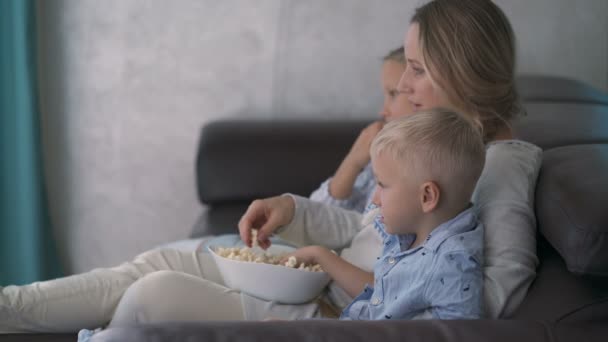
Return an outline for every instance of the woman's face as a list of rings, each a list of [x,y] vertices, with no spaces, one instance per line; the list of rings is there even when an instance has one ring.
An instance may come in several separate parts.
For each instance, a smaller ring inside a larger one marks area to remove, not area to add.
[[[406,67],[397,87],[402,97],[404,94],[414,112],[425,109],[440,107],[451,109],[453,107],[448,100],[444,91],[433,85],[428,71],[423,63],[422,53],[419,43],[419,25],[415,23],[410,25],[404,41],[405,56],[407,63]]]

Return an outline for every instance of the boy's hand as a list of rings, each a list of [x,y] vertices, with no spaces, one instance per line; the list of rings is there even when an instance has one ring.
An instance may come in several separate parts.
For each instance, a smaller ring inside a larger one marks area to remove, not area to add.
[[[307,246],[298,249],[294,252],[284,257],[281,261],[282,264],[285,264],[290,256],[294,256],[297,261],[296,267],[303,263],[306,265],[310,265],[319,264],[319,256],[327,252],[331,252],[330,250],[324,247],[318,246]]]
[[[251,229],[258,229],[258,240],[260,248],[267,249],[271,244],[269,238],[276,229],[291,222],[295,213],[295,204],[293,199],[289,196],[278,196],[260,200],[256,200],[252,202],[245,213],[241,218],[238,225],[240,236],[242,240],[248,247],[252,247],[251,234]]]
[[[296,267],[303,263],[310,265],[318,264],[330,277],[352,297],[356,296],[362,291],[366,284],[374,284],[374,277],[373,273],[365,271],[348,262],[343,259],[330,249],[320,246],[307,246],[297,250],[285,257],[282,261],[285,262],[290,256],[294,256],[297,262]]]

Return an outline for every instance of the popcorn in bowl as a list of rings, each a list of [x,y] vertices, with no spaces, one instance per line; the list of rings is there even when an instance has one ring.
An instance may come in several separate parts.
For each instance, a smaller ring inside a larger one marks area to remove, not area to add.
[[[278,265],[307,271],[318,272],[324,272],[319,264],[309,265],[303,263],[298,264],[295,256],[289,256],[287,260],[283,264],[282,261],[288,253],[273,255],[266,252],[264,253],[255,253],[250,247],[226,247],[228,248],[221,247],[217,247],[215,253],[220,256],[228,259],[247,262],[262,263],[273,265]]]
[[[220,272],[227,287],[232,288],[262,299],[288,304],[299,304],[314,300],[330,281],[329,275],[321,269],[320,265],[312,265],[298,264],[294,256],[289,257],[286,261],[282,262],[288,254],[294,252],[295,248],[283,245],[273,244],[264,252],[256,245],[257,239],[254,234],[252,248],[246,247],[229,247],[209,245],[208,248]]]

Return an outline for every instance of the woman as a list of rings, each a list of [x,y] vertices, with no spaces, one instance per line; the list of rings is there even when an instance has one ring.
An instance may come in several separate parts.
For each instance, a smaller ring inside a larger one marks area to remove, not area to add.
[[[517,308],[533,279],[538,261],[535,252],[535,221],[533,209],[533,195],[542,153],[537,146],[512,139],[510,123],[521,111],[514,85],[515,41],[509,22],[500,9],[489,0],[435,0],[418,9],[412,20],[404,41],[407,66],[399,85],[400,99],[405,97],[415,111],[435,107],[447,107],[465,113],[482,125],[487,146],[486,164],[472,199],[485,226],[485,249],[484,282],[486,314],[490,317],[508,316]],[[247,245],[251,245],[251,229],[258,229],[259,244],[266,248],[271,244],[269,238],[273,233],[299,245],[322,245],[332,248],[345,248],[341,256],[355,267],[365,270],[374,262],[380,248],[378,239],[361,239],[367,232],[360,223],[362,214],[296,196],[287,195],[253,201],[239,223],[241,238]],[[219,298],[221,289],[209,289],[210,284],[182,274],[163,273],[144,278],[132,286],[119,306],[113,324],[148,321],[218,319],[208,310],[209,304],[206,299],[198,301],[169,289],[179,282],[181,289],[208,295],[215,292]],[[314,303],[300,306],[277,305],[234,293],[230,302],[213,303],[224,307],[243,306],[238,311],[221,318],[255,320],[270,316],[281,318],[311,317],[316,314]],[[348,299],[330,285],[330,303],[340,308]],[[154,300],[161,294],[172,299],[159,304]],[[362,289],[364,284],[352,284]]]
[[[448,107],[469,115],[481,123],[487,145],[486,166],[473,196],[473,201],[485,226],[485,250],[484,282],[486,314],[494,318],[511,315],[522,300],[534,277],[538,261],[535,251],[535,219],[533,209],[534,190],[543,152],[533,144],[512,140],[510,123],[521,111],[514,85],[515,51],[515,39],[508,20],[499,8],[490,1],[482,0],[455,1],[447,0],[435,0],[418,9],[412,20],[404,41],[407,66],[399,85],[400,92],[406,97],[414,111],[436,107]],[[330,207],[318,205],[298,196],[280,196],[253,202],[239,223],[242,240],[250,244],[250,229],[259,229],[258,238],[262,246],[269,247],[268,237],[281,227],[279,236],[299,244],[322,244],[339,247],[347,246],[353,237],[358,238],[357,214],[342,212]],[[366,244],[367,250],[375,250],[372,246]],[[362,259],[368,259],[373,255],[367,255]]]
[[[415,111],[440,105],[466,113],[483,124],[488,145],[485,168],[473,198],[486,229],[486,303],[490,317],[508,314],[518,305],[533,277],[536,264],[532,196],[540,161],[540,149],[524,142],[498,140],[511,138],[509,122],[519,110],[514,85],[514,38],[508,21],[500,9],[488,0],[435,0],[418,9],[408,30],[405,45],[408,64],[400,85],[403,94]],[[139,257],[120,274],[108,281],[100,270],[77,276],[79,281],[54,280],[52,289],[44,292],[46,298],[72,297],[60,304],[60,300],[32,301],[27,314],[11,305],[16,298],[29,298],[28,293],[33,286],[3,288],[0,300],[0,329],[22,329],[56,331],[70,331],[77,327],[95,327],[106,323],[116,308],[112,325],[144,321],[222,319],[261,319],[268,316],[283,318],[299,318],[312,317],[318,314],[316,303],[294,306],[269,303],[225,288],[211,265],[201,263],[198,257],[183,258],[179,272],[162,271],[144,275],[163,268],[165,260],[177,251],[163,250],[160,257],[151,262],[144,262],[150,252]],[[354,243],[361,229],[361,214],[295,196],[282,196],[253,202],[239,223],[241,238],[250,245],[250,229],[260,228],[259,243],[266,247],[270,245],[269,236],[278,232],[282,237],[301,244],[313,243],[335,248],[351,245],[352,251],[360,246]],[[365,255],[361,264],[351,261],[357,267],[365,269],[364,263],[373,263],[375,246],[368,242],[367,250],[357,254]],[[99,288],[70,291],[65,289],[92,283]],[[43,320],[36,310],[56,313]]]

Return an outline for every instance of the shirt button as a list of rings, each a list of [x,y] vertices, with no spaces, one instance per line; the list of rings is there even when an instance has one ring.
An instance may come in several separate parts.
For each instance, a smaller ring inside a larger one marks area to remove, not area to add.
[[[380,303],[380,299],[377,297],[376,297],[372,299],[372,304],[374,305],[378,305]]]
[[[395,259],[394,257],[390,257],[388,260],[389,264],[393,264],[395,263]]]

